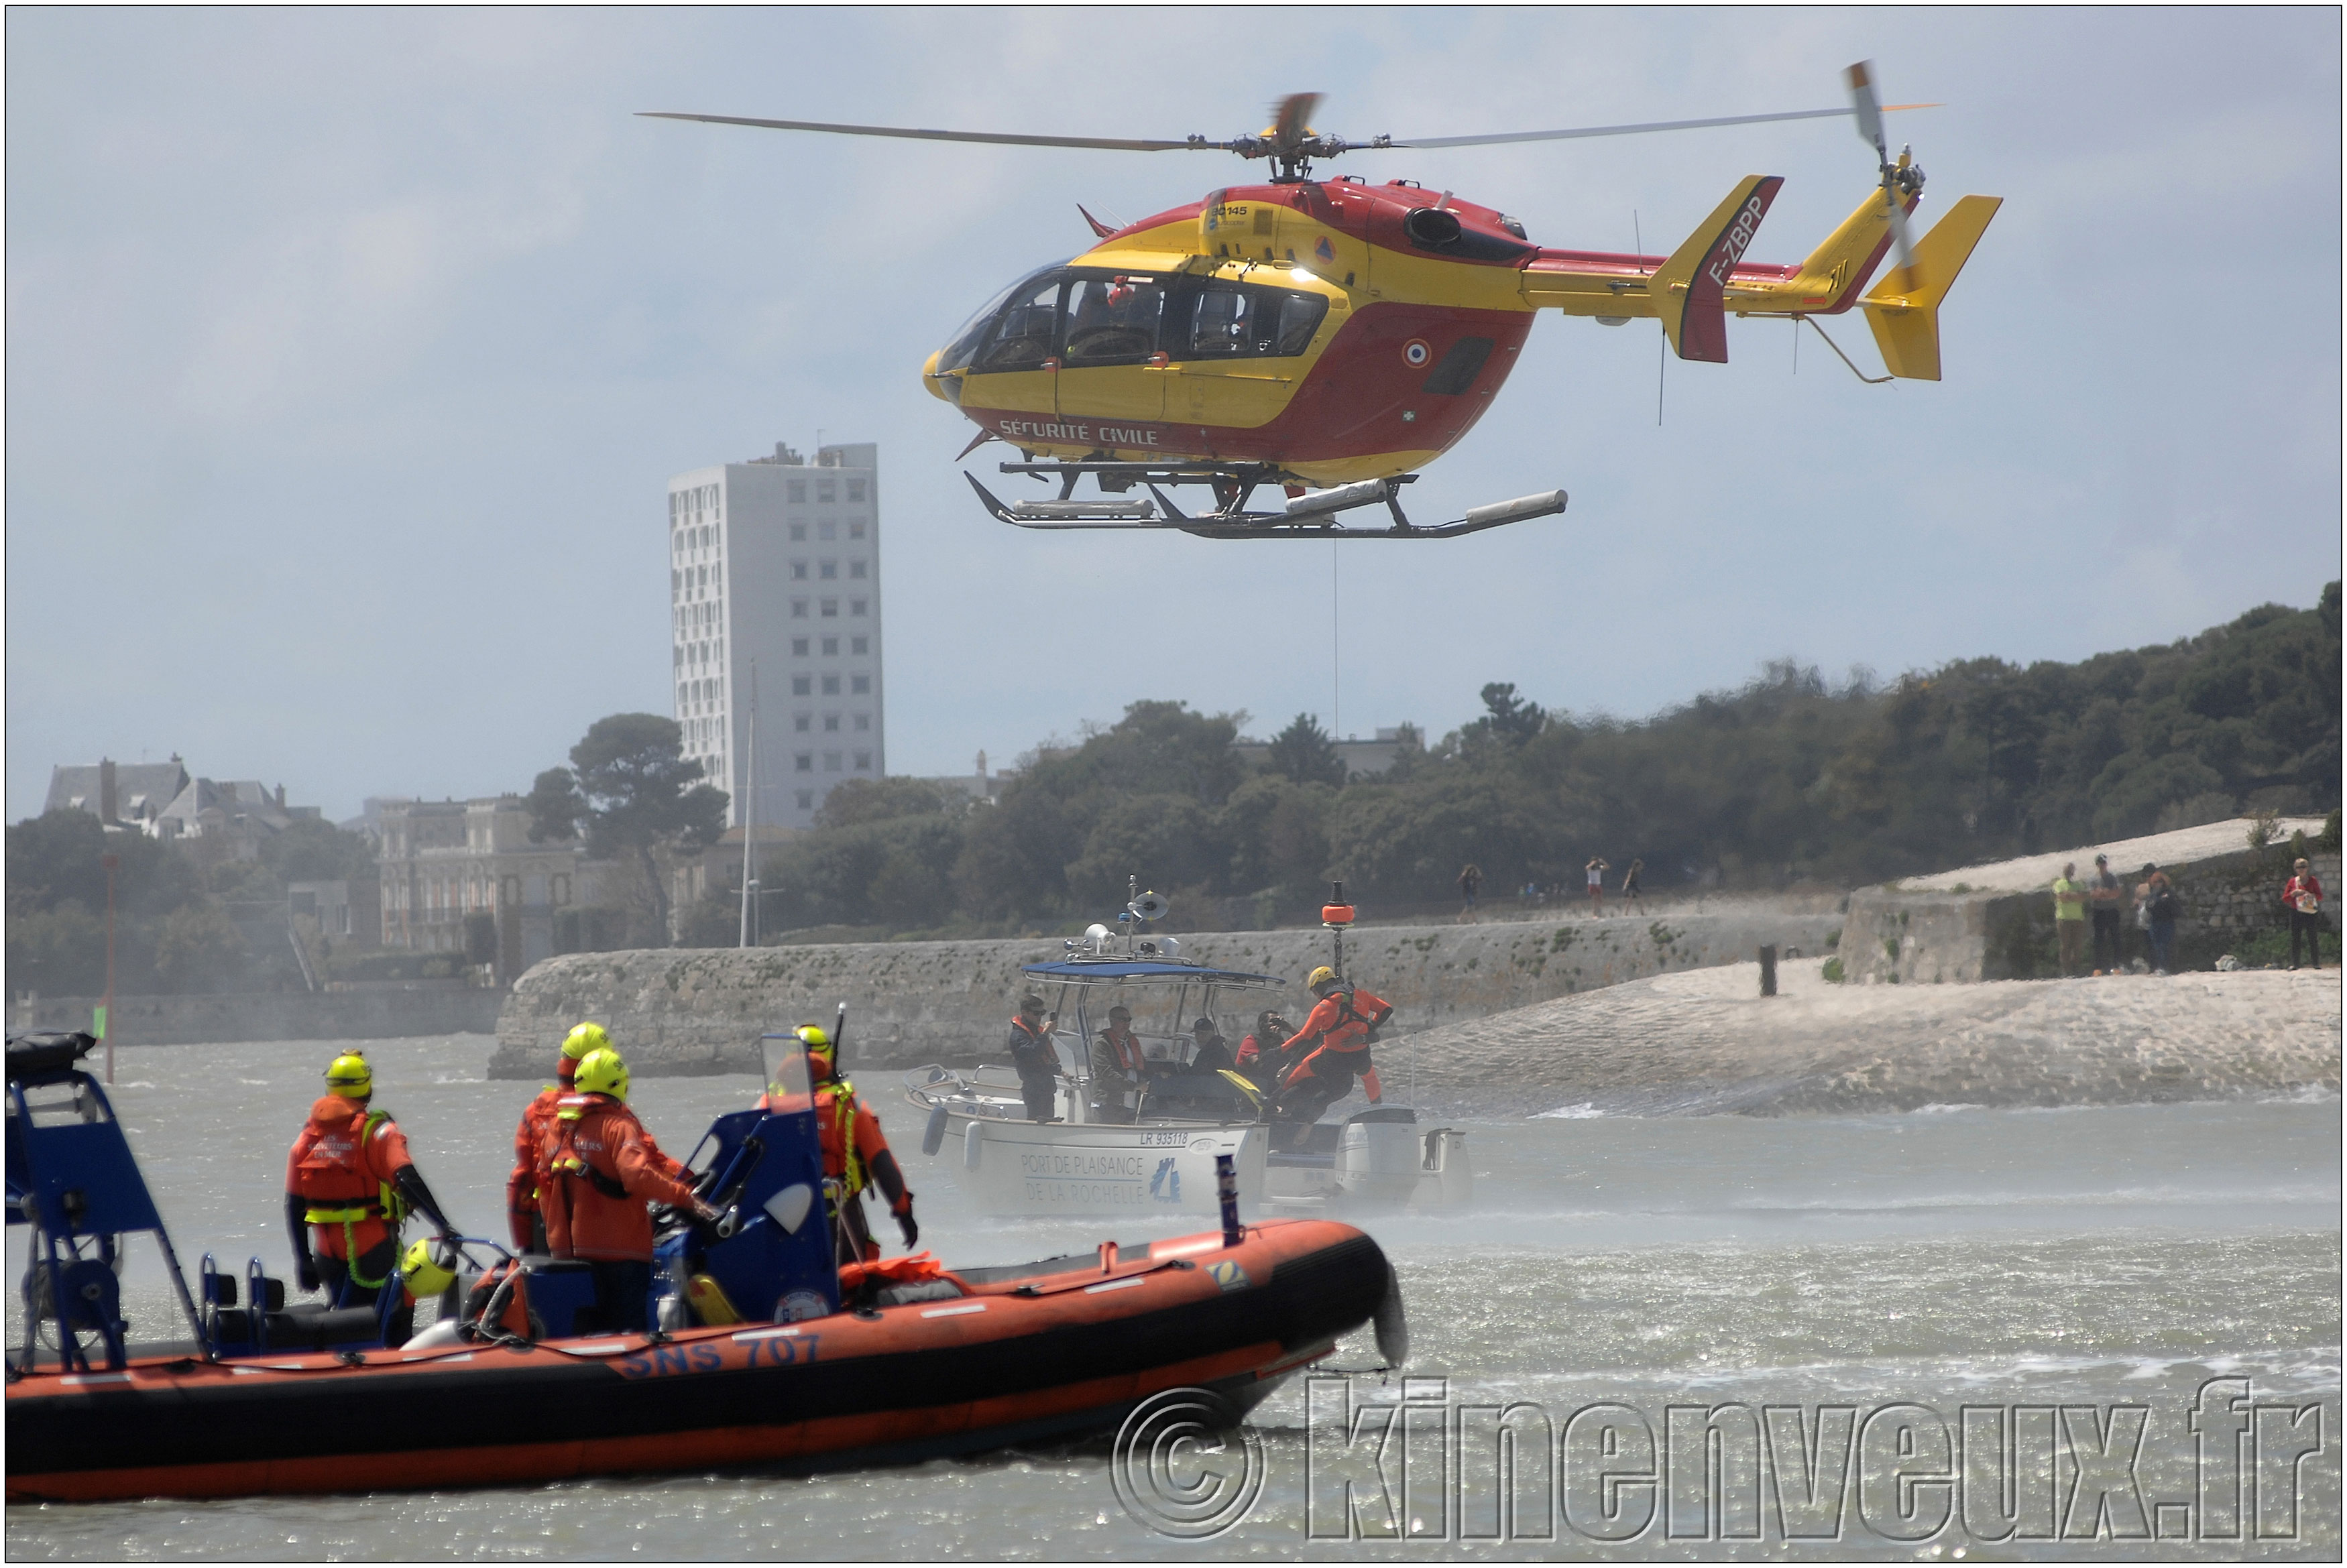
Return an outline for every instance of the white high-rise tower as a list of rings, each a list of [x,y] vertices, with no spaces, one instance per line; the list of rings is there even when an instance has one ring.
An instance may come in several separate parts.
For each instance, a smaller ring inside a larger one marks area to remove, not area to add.
[[[848,778],[880,778],[885,772],[876,458],[873,443],[823,446],[811,465],[779,443],[773,456],[688,472],[669,484],[674,712],[684,730],[684,750],[730,798],[728,825],[744,821],[752,660],[760,667],[756,821],[761,826],[808,826],[831,787]]]

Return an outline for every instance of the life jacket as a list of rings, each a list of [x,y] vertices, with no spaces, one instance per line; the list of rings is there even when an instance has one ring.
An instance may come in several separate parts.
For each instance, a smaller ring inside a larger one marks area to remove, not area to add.
[[[857,1104],[851,1082],[835,1078],[815,1090],[816,1113],[825,1174],[840,1181],[842,1197],[854,1197],[866,1184],[866,1169],[856,1135]]]
[[[1099,1037],[1107,1044],[1120,1065],[1133,1073],[1146,1072],[1146,1059],[1138,1037],[1128,1033],[1123,1044],[1118,1044],[1113,1029],[1104,1029]]]
[[[380,1219],[395,1226],[405,1217],[405,1206],[384,1173],[378,1173],[367,1154],[367,1144],[392,1117],[385,1110],[369,1110],[346,1098],[328,1095],[314,1105],[304,1134],[310,1135],[309,1147],[290,1172],[291,1190],[310,1202],[304,1219],[312,1225],[334,1226]]]
[[[574,1094],[559,1100],[543,1161],[540,1205],[546,1218],[549,1249],[554,1256],[608,1260],[642,1260],[651,1257],[651,1227],[645,1199],[630,1197],[617,1172],[617,1144],[625,1135],[625,1125],[607,1128],[610,1124],[634,1121],[624,1104],[600,1095]],[[595,1162],[599,1156],[614,1168],[608,1171]]]
[[[1377,1025],[1392,1013],[1390,1006],[1373,994],[1364,993],[1372,1012],[1365,1014],[1356,1004],[1355,992],[1341,988],[1317,1005],[1302,1031],[1289,1043],[1292,1050],[1301,1042],[1310,1045],[1290,1079],[1340,1078],[1348,1084],[1353,1076],[1372,1071],[1368,1051]],[[1324,1009],[1330,1014],[1322,1021]]]

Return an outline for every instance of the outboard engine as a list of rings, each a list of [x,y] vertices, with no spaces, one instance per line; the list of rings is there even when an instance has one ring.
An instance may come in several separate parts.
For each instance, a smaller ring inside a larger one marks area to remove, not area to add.
[[[1412,1197],[1420,1178],[1422,1148],[1413,1109],[1377,1106],[1352,1115],[1343,1126],[1335,1163],[1336,1182],[1349,1207],[1401,1207]]]

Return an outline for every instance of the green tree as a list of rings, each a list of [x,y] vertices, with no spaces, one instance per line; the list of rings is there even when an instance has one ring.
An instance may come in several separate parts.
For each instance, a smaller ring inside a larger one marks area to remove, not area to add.
[[[190,904],[175,911],[163,921],[155,963],[157,972],[174,990],[186,992],[227,990],[239,979],[250,955],[244,939],[224,911],[210,904]]]
[[[1332,737],[1321,729],[1311,714],[1300,712],[1269,744],[1267,764],[1269,770],[1299,784],[1319,782],[1341,788],[1347,781],[1347,769]]]
[[[261,844],[261,860],[281,882],[372,880],[379,874],[372,843],[364,834],[346,831],[319,818],[295,818],[286,828]]]
[[[538,776],[528,799],[532,841],[569,839],[583,832],[589,854],[599,859],[633,858],[642,872],[659,941],[669,941],[670,902],[659,860],[668,854],[699,852],[723,835],[728,796],[703,781],[702,766],[682,755],[682,728],[675,720],[651,714],[617,714],[597,721],[570,753],[571,768],[548,769]]]
[[[831,788],[815,819],[817,829],[836,829],[907,817],[943,815],[957,805],[940,787],[926,780],[902,777],[848,779]]]

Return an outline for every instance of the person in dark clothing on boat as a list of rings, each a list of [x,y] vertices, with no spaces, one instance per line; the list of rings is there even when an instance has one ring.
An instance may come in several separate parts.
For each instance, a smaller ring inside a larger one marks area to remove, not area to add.
[[[1030,993],[1020,1002],[1019,1012],[1011,1021],[1008,1049],[1013,1066],[1019,1075],[1028,1119],[1040,1123],[1061,1119],[1053,1115],[1059,1067],[1057,1056],[1051,1036],[1057,1014],[1046,1013],[1041,996]]]
[[[1189,1069],[1196,1074],[1217,1074],[1225,1070],[1235,1070],[1235,1061],[1230,1047],[1211,1017],[1202,1016],[1196,1020],[1193,1030],[1194,1052]]]

